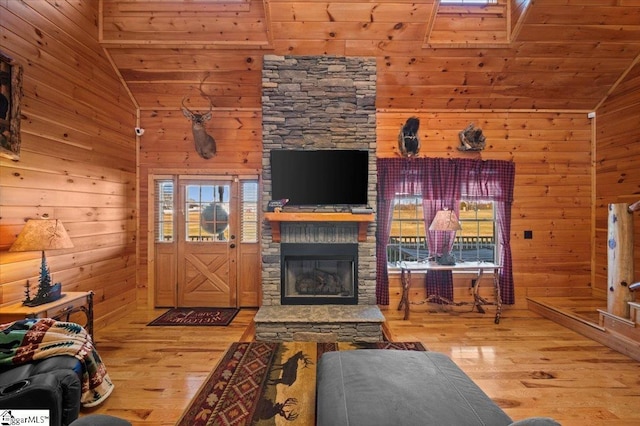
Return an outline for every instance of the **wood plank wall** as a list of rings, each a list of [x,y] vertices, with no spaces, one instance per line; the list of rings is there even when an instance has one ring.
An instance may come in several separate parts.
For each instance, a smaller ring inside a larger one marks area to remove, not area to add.
[[[252,0],[228,2],[178,1],[124,0],[122,1],[103,1],[104,9],[102,42],[117,44],[123,41],[129,43],[133,41],[143,43],[174,42],[178,40],[192,45],[204,45],[268,45],[267,23],[264,19],[264,9],[261,1]],[[210,19],[217,14],[231,19]],[[149,19],[149,13],[153,14],[153,19]],[[242,40],[239,44],[236,40]]]
[[[140,126],[146,129],[137,153],[132,129],[136,124],[136,109],[99,46],[97,2],[1,2],[3,51],[25,65],[23,116],[23,150],[20,162],[1,160],[1,180],[0,304],[21,299],[25,279],[37,280],[39,254],[6,252],[27,217],[48,213],[63,220],[77,248],[48,254],[55,281],[62,281],[66,290],[96,290],[98,323],[108,321],[107,313],[122,312],[136,301],[136,254],[140,271],[137,294],[143,301],[148,299],[146,279],[147,177],[150,173],[185,171],[202,174],[252,172],[260,170],[261,134],[260,89],[261,54],[254,47],[268,43],[261,24],[254,19],[255,36],[247,43],[255,49],[201,50],[193,57],[188,49],[174,49],[171,57],[150,47],[122,47],[119,65],[134,91],[141,93]],[[397,132],[409,115],[421,117],[422,156],[475,156],[516,161],[517,176],[512,233],[517,306],[525,307],[525,295],[591,295],[592,261],[596,266],[597,292],[604,292],[604,204],[610,199],[631,202],[638,192],[637,122],[640,86],[637,65],[598,112],[595,174],[592,153],[592,124],[584,111],[566,112],[533,110],[526,96],[517,113],[502,110],[462,111],[477,106],[456,95],[456,104],[445,110],[445,101],[424,107],[421,100],[433,98],[431,91],[399,94],[388,89],[395,73],[418,77],[422,70],[407,55],[392,59],[378,58],[378,156],[397,156]],[[229,67],[224,81],[204,85],[217,101],[207,129],[218,141],[219,154],[213,161],[200,159],[193,150],[190,124],[180,113],[179,102],[185,87],[195,87],[214,65],[245,61],[243,66]],[[486,151],[473,154],[457,152],[458,132],[472,121],[483,129],[489,141]],[[304,41],[275,41],[276,54],[303,53]],[[342,53],[370,55],[375,51],[363,48],[368,42],[341,40]],[[105,45],[121,43],[122,33],[107,19],[105,23]],[[211,32],[210,36],[221,45],[229,42],[225,33]],[[106,7],[140,7],[136,2],[105,3]],[[192,60],[204,66],[193,71],[185,65]],[[533,240],[523,240],[523,230],[533,230]],[[583,104],[561,103],[557,108],[577,108]],[[622,42],[617,55],[631,55]],[[139,155],[140,179],[136,183],[136,156]],[[154,86],[149,75],[161,78]],[[307,54],[323,53],[318,47]],[[398,69],[388,64],[408,64]],[[524,10],[513,10],[512,19]],[[594,191],[598,204],[593,212]],[[264,2],[275,8],[279,2]],[[233,93],[226,102],[223,94]],[[597,234],[595,251],[592,235]],[[138,216],[136,195],[141,209]]]
[[[507,43],[509,38],[508,23],[508,0],[497,0],[495,4],[491,4],[480,7],[475,6],[464,7],[439,4],[435,18],[426,39],[426,43],[433,47],[445,45],[452,46],[470,46],[487,45],[494,46]],[[463,15],[465,19],[458,19]]]
[[[516,162],[516,186],[513,210],[512,238],[517,305],[526,308],[526,295],[589,295],[591,291],[590,270],[591,242],[590,224],[591,208],[591,122],[584,113],[532,112],[442,112],[390,111],[380,110],[378,117],[378,156],[398,156],[397,135],[401,126],[410,115],[421,117],[422,156],[443,157],[470,157],[486,159],[501,159]],[[146,131],[141,143],[140,167],[141,229],[147,230],[147,177],[149,171],[166,172],[172,169],[193,173],[212,173],[234,170],[256,171],[260,169],[260,158],[254,150],[261,146],[261,115],[259,111],[214,111],[214,117],[207,127],[217,140],[219,155],[210,160],[201,160],[192,150],[189,124],[179,111],[141,111],[141,122]],[[487,148],[481,153],[463,153],[457,150],[459,143],[458,132],[472,122],[482,128],[488,139]],[[140,263],[141,277],[146,277],[147,254],[145,233],[141,231]],[[392,306],[400,292],[399,282],[392,279]],[[146,280],[142,278],[139,283],[141,297],[145,297]],[[523,240],[524,230],[533,230],[533,240]],[[468,282],[461,280],[457,285],[462,293]],[[414,298],[423,294],[417,291]]]
[[[513,161],[517,164],[512,215],[511,239],[517,307],[526,308],[526,296],[546,296],[591,295],[590,273],[591,241],[590,225],[591,209],[591,124],[585,113],[535,112],[411,112],[380,110],[377,119],[378,157],[392,157],[398,155],[397,136],[401,127],[409,116],[414,115],[420,118],[421,156],[453,158],[464,157]],[[481,128],[487,139],[485,150],[479,153],[459,152],[458,132],[471,123]],[[411,297],[417,301],[424,297],[424,277],[414,273]],[[398,302],[402,291],[396,274],[391,281],[391,307]],[[468,294],[469,280],[456,280],[456,295]],[[533,230],[533,240],[524,240],[524,230]]]
[[[53,280],[62,283],[63,291],[95,291],[96,327],[106,323],[117,314],[121,314],[135,305],[136,257],[136,154],[135,143],[136,109],[98,41],[98,2],[36,2],[2,1],[0,7],[2,38],[2,51],[24,67],[21,132],[22,146],[19,162],[0,158],[0,269],[0,305],[24,299],[24,286],[27,279],[33,284],[38,282],[40,252],[11,253],[7,251],[27,219],[46,214],[63,222],[75,246],[71,249],[46,252]]]
[[[595,227],[594,294],[607,298],[607,236],[608,204],[621,203],[631,204],[640,200],[640,58],[638,58],[635,65],[603,104],[597,110],[596,123],[595,169]],[[640,281],[640,215],[636,212],[634,216],[634,253],[635,281]]]
[[[166,107],[177,103],[190,84],[196,84],[211,70],[205,87],[217,107],[247,107],[250,100],[245,93],[244,78],[251,73],[254,55],[267,53],[301,55],[368,56],[386,59],[386,68],[380,67],[378,86],[379,100],[378,107],[400,109],[409,108],[437,110],[458,109],[542,109],[581,111],[592,110],[638,54],[638,2],[583,2],[547,0],[500,0],[497,5],[486,6],[441,7],[438,0],[388,0],[377,2],[365,0],[342,0],[327,2],[323,0],[255,0],[227,5],[230,9],[223,9],[222,4],[176,0],[103,0],[104,10],[102,39],[141,106]],[[219,61],[208,58],[222,54],[229,63],[217,68]],[[496,18],[500,23],[500,41],[486,35],[497,31]],[[429,49],[430,38],[440,38],[438,44]],[[495,15],[492,19],[482,20],[486,13]],[[510,44],[503,41],[510,31]],[[484,21],[493,29],[483,30]]]
[[[217,152],[215,156],[208,160],[203,159],[195,152],[190,122],[182,113],[178,104],[174,109],[169,108],[157,110],[141,110],[140,115],[141,127],[145,128],[145,133],[140,139],[140,226],[138,298],[140,302],[152,304],[152,295],[149,289],[147,264],[149,259],[148,243],[149,213],[149,179],[152,174],[229,175],[260,175],[262,165],[262,117],[259,109],[243,108],[228,109],[224,108],[213,109],[212,119],[206,123],[207,132],[216,140]],[[259,84],[250,89],[259,94]]]
[[[509,3],[509,13],[510,23],[509,27],[510,33],[510,40],[515,40],[517,37],[520,28],[529,6],[530,6],[531,0],[516,0]]]

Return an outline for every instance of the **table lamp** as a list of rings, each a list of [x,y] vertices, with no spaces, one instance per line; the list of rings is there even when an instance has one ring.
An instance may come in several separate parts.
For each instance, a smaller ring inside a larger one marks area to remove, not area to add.
[[[430,231],[446,231],[444,244],[442,248],[442,255],[436,257],[436,262],[441,265],[455,265],[455,257],[451,254],[449,248],[450,235],[451,230],[455,239],[455,231],[462,229],[457,217],[455,213],[450,210],[445,209],[437,211],[437,212],[429,228]]]
[[[42,255],[39,284],[37,293],[35,297],[31,298],[29,290],[29,284],[27,280],[25,299],[23,304],[29,306],[35,306],[54,301],[61,297],[61,283],[51,284],[51,276],[46,261],[45,250],[55,250],[59,249],[74,248],[73,244],[60,220],[43,218],[45,219],[32,219],[28,220],[25,226],[9,250],[11,252],[41,251]]]

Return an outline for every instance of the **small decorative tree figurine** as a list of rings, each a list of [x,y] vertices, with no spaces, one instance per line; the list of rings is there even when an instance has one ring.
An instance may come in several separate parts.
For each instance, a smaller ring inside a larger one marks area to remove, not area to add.
[[[26,280],[25,291],[25,299],[22,303],[27,304],[31,302],[30,289],[30,284],[29,280]]]
[[[44,300],[49,297],[51,289],[51,276],[43,254],[40,270],[40,277],[38,290],[35,299],[38,300]]]

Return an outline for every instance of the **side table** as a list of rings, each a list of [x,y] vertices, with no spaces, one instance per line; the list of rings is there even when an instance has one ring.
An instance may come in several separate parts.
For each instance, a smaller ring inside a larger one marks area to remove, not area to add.
[[[22,302],[4,306],[0,306],[0,323],[6,323],[28,318],[51,318],[58,321],[70,321],[71,316],[76,313],[83,313],[87,320],[83,323],[76,321],[72,321],[80,324],[86,329],[93,339],[93,291],[86,292],[70,292],[64,293],[62,297],[55,301],[32,307],[23,305]]]
[[[499,324],[501,316],[502,298],[501,298],[499,282],[499,273],[501,266],[488,262],[459,262],[453,265],[440,265],[432,261],[423,263],[409,262],[404,262],[401,269],[402,296],[397,310],[404,308],[404,319],[409,319],[409,294],[411,283],[411,271],[419,271],[423,272],[434,271],[473,272],[477,274],[475,278],[475,283],[472,287],[473,302],[454,302],[446,299],[438,295],[428,295],[424,301],[418,302],[411,302],[411,304],[422,304],[436,301],[443,304],[460,306],[463,305],[472,305],[472,312],[474,308],[480,313],[485,313],[483,306],[490,305],[496,306],[496,312],[494,320],[494,324]],[[488,301],[479,294],[480,283],[485,270],[491,272],[493,276],[494,291],[495,301]]]

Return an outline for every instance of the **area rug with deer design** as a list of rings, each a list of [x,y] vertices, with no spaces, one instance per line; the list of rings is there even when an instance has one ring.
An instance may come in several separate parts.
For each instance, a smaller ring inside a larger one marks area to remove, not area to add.
[[[214,370],[204,382],[177,424],[181,426],[227,425],[252,425],[261,426],[282,424],[293,425],[313,425],[315,421],[316,367],[317,361],[323,353],[331,351],[365,349],[386,349],[426,351],[425,347],[419,342],[331,343],[301,342],[236,342],[231,345]]]

